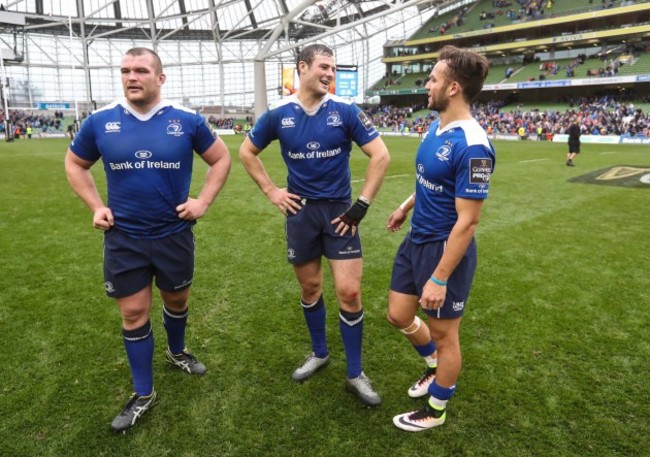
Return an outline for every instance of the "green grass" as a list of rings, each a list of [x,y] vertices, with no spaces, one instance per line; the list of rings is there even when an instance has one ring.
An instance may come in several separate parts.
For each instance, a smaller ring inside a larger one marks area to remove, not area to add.
[[[113,436],[108,425],[132,391],[116,306],[102,292],[102,235],[91,227],[91,214],[68,188],[63,171],[65,140],[26,140],[0,144],[0,342],[3,354],[0,382],[0,456],[323,456],[641,456],[650,448],[650,344],[647,327],[650,313],[649,190],[571,183],[567,179],[612,165],[650,165],[650,147],[585,145],[574,169],[564,166],[565,144],[497,141],[497,167],[478,233],[479,265],[462,330],[464,366],[456,396],[450,404],[445,426],[415,435],[393,427],[391,416],[418,407],[405,391],[419,375],[423,365],[405,339],[384,320],[392,259],[404,233],[389,234],[383,226],[388,215],[413,189],[413,156],[418,139],[387,138],[393,161],[381,192],[362,225],[365,255],[364,302],[366,309],[364,353],[365,369],[384,399],[380,409],[365,409],[344,388],[345,366],[330,275],[326,276],[325,296],[329,310],[329,337],[333,360],[328,368],[305,384],[293,384],[289,375],[308,350],[308,337],[298,303],[298,288],[285,258],[283,220],[248,177],[235,154],[242,137],[225,137],[234,157],[230,180],[204,219],[196,226],[197,254],[188,338],[189,347],[209,366],[205,378],[191,378],[166,366],[163,355],[165,341],[157,298],[152,321],[156,335],[155,380],[161,403],[125,436]],[[284,181],[284,166],[274,145],[261,156],[277,183]],[[356,150],[351,161],[356,195],[368,160]],[[206,167],[197,160],[193,193],[199,188]],[[102,167],[93,168],[103,193]]]

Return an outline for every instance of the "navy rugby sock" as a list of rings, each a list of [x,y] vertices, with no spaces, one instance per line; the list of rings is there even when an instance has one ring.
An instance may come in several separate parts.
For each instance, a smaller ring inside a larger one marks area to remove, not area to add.
[[[319,358],[325,358],[328,354],[326,332],[326,309],[324,300],[322,294],[317,301],[311,304],[304,303],[302,300],[300,301],[312,342],[312,346],[315,356]]]
[[[141,327],[133,330],[122,330],[125,347],[130,366],[135,393],[140,396],[146,396],[150,395],[153,389],[153,373],[152,364],[154,348],[154,339],[151,322],[147,320],[147,323]]]
[[[182,313],[177,313],[170,310],[163,303],[163,323],[167,333],[168,346],[171,353],[176,355],[181,353],[185,348],[185,333],[189,308],[186,308]]]
[[[347,360],[347,377],[350,379],[358,377],[362,371],[361,353],[363,329],[363,323],[364,315],[363,310],[356,312],[348,312],[340,309],[339,320],[339,325]]]
[[[436,347],[432,340],[428,343],[423,345],[413,345],[416,350],[420,356],[424,358],[426,363],[429,368],[433,368],[437,367],[437,358],[434,358],[433,355],[436,351]]]
[[[448,402],[453,396],[456,389],[456,385],[449,388],[440,386],[435,381],[428,387],[428,392],[430,396],[428,404],[432,409],[434,417],[441,417],[444,413]]]

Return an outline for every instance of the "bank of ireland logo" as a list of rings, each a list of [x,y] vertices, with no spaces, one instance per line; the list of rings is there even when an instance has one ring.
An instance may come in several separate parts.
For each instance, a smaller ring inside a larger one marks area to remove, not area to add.
[[[417,169],[419,174],[423,174],[424,172],[424,168],[423,164],[419,163],[417,166]]]
[[[139,159],[144,160],[148,159],[152,157],[152,152],[147,150],[140,150],[135,152],[135,157]]]
[[[451,150],[450,146],[446,145],[444,145],[439,148],[435,154],[437,158],[441,161],[448,161]]]
[[[177,137],[183,135],[184,133],[182,130],[182,126],[180,123],[176,122],[171,122],[167,127],[167,133],[168,135],[172,135]]]
[[[312,142],[307,143],[307,148],[313,151],[315,151],[319,149],[321,144],[315,141],[310,141]]]
[[[105,133],[119,133],[121,130],[121,122],[109,122],[105,124]]]

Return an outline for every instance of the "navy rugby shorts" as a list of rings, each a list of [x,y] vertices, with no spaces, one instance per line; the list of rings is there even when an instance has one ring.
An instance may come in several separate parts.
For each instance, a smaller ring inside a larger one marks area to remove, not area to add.
[[[106,292],[109,297],[118,298],[126,297],[140,291],[152,283],[154,277],[158,288],[164,291],[173,292],[183,290],[192,284],[194,269],[194,239],[192,228],[190,227],[178,232],[159,239],[130,238],[118,229],[114,228],[104,233],[104,275]]]
[[[419,244],[413,243],[408,233],[399,248],[394,261],[390,286],[391,291],[421,297],[423,289],[441,258],[444,252],[446,240]],[[446,297],[444,305],[438,310],[422,309],[426,314],[435,318],[449,319],[463,316],[477,263],[477,250],[475,241],[473,238],[465,254],[448,280]]]
[[[350,228],[344,236],[334,233],[337,225],[330,222],[345,212],[350,206],[349,202],[323,200],[308,200],[295,215],[288,213],[285,226],[287,245],[287,258],[290,264],[299,265],[320,257],[324,255],[329,259],[354,259],[363,257],[358,227],[356,234],[352,237]]]

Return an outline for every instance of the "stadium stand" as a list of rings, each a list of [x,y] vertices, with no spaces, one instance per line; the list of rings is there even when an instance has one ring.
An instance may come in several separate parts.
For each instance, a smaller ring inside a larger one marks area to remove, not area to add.
[[[650,92],[650,56],[645,51],[650,48],[650,3],[630,0],[618,1],[580,0],[569,2],[539,2],[528,0],[481,0],[477,2],[459,4],[432,16],[423,26],[408,39],[388,42],[385,47],[386,74],[391,77],[378,82],[366,94],[380,96],[382,103],[396,106],[417,104],[425,92],[423,85],[440,48],[446,44],[473,48],[487,56],[492,64],[484,92],[490,100],[503,102],[505,106],[522,103],[558,103],[571,97],[620,93],[627,97],[631,94],[644,94]],[[482,33],[481,24],[492,17],[494,12],[495,27],[488,33]],[[436,27],[454,22],[443,35],[436,33]],[[521,17],[507,17],[509,9],[517,10]],[[535,27],[527,27],[524,21],[536,18]]]
[[[488,131],[497,134],[513,134],[522,125],[533,137],[541,128],[545,136],[564,132],[572,120],[578,120],[584,134],[648,137],[650,98],[650,35],[650,2],[636,1],[587,0],[539,2],[530,0],[480,0],[476,2],[459,4],[431,17],[423,26],[408,39],[386,43],[384,54],[387,74],[390,78],[379,82],[368,91],[368,95],[379,95],[385,107],[372,113],[381,128],[400,133],[413,132],[418,125],[427,128],[433,117],[426,110],[417,112],[417,105],[422,103],[427,76],[440,48],[447,44],[472,48],[488,56],[491,66],[484,90],[474,113]],[[415,114],[405,117],[403,107],[408,107]],[[525,25],[535,19],[535,28]]]

